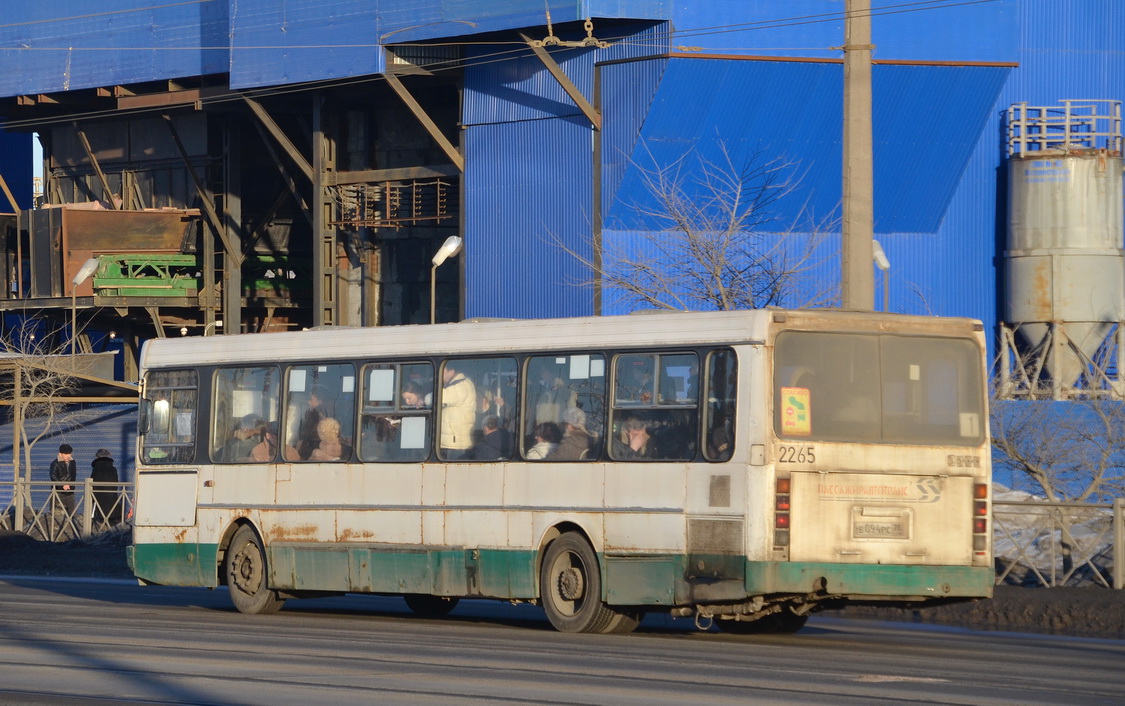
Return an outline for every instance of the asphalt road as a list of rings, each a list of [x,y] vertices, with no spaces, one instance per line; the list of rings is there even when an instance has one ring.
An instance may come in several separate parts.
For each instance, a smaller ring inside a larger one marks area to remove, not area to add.
[[[400,599],[359,596],[289,602],[279,615],[245,616],[232,611],[225,591],[137,586],[123,581],[0,577],[0,703],[61,703],[323,704],[402,703],[715,704],[776,703],[1125,704],[1125,641],[1002,633],[814,617],[798,635],[753,637],[697,632],[688,620],[648,619],[637,634],[622,636],[565,635],[551,631],[538,608],[480,601],[464,602],[445,620],[424,620],[409,615]]]

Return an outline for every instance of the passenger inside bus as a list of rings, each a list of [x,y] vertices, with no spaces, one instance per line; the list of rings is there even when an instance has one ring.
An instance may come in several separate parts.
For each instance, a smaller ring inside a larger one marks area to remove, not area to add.
[[[565,428],[562,440],[549,457],[552,460],[567,461],[582,460],[586,458],[592,445],[592,439],[586,427],[586,416],[582,409],[571,407],[564,414],[564,422]]]
[[[241,418],[223,448],[222,460],[226,462],[235,462],[251,460],[253,449],[262,441],[265,430],[265,421],[257,414],[248,414]]]
[[[431,407],[432,403],[432,394],[424,391],[418,383],[407,381],[403,386],[401,394],[403,401],[403,407],[414,409],[427,409]]]
[[[472,436],[476,422],[477,396],[474,383],[463,374],[447,362],[443,370],[443,387],[441,393],[440,434],[440,445],[443,460],[460,460],[472,446]]]
[[[526,450],[525,457],[529,460],[544,460],[557,449],[562,439],[562,433],[558,424],[552,421],[544,421],[536,425],[533,433],[535,444]]]
[[[327,417],[318,422],[317,431],[320,440],[317,447],[310,454],[309,461],[336,461],[345,460],[350,456],[351,448],[340,436],[341,429],[340,424],[335,418]]]
[[[309,460],[313,451],[320,444],[320,438],[317,427],[322,419],[333,416],[332,403],[328,389],[323,385],[316,384],[311,387],[306,402],[306,409],[301,419],[298,429],[296,447],[302,460]]]
[[[279,440],[278,422],[273,421],[266,424],[263,434],[263,440],[255,446],[251,453],[251,460],[258,462],[269,462],[274,460]],[[290,462],[299,460],[299,456],[295,448],[287,444],[283,448],[283,461]]]
[[[482,427],[482,436],[466,455],[466,459],[486,461],[510,459],[512,454],[514,438],[511,432],[503,427],[500,418],[494,415],[490,415],[483,420]]]
[[[657,457],[655,445],[649,432],[649,426],[648,422],[638,417],[631,417],[622,422],[620,436],[614,443],[614,457],[618,459],[648,459]]]

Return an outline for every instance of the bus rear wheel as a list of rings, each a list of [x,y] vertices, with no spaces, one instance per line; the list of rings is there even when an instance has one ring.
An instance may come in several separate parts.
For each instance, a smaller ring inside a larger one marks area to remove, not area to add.
[[[620,613],[607,607],[601,600],[601,579],[596,555],[585,539],[576,533],[565,533],[547,546],[540,576],[540,591],[541,601],[549,621],[559,632],[580,633],[617,633],[630,632],[637,626],[639,615]]]
[[[268,587],[268,569],[262,544],[256,532],[250,526],[243,526],[236,531],[226,552],[225,567],[227,582],[232,602],[238,611],[247,614],[265,614],[277,612],[285,602],[276,592]]]

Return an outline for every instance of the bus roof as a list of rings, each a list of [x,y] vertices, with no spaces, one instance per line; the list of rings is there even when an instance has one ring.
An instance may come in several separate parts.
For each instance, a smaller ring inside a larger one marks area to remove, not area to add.
[[[141,358],[142,368],[161,368],[193,364],[342,359],[514,352],[524,350],[572,350],[593,347],[621,347],[766,342],[770,322],[784,324],[784,328],[883,331],[907,330],[917,333],[966,336],[982,329],[981,322],[969,319],[928,317],[826,309],[783,310],[765,309],[717,312],[649,312],[623,316],[546,319],[473,321],[446,324],[375,327],[330,327],[293,332],[156,339],[145,343]]]

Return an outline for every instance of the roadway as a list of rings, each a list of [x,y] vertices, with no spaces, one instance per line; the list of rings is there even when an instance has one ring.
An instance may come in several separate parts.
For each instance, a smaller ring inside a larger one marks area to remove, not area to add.
[[[225,590],[143,587],[125,581],[0,577],[0,703],[312,704],[319,703],[743,704],[748,703],[823,704],[935,703],[956,704],[1070,704],[1125,703],[1125,641],[990,632],[816,617],[797,635],[749,637],[696,631],[689,620],[650,617],[636,634],[620,636],[568,635],[552,632],[538,608],[467,600],[445,619],[419,619],[408,613],[401,599],[361,596],[290,601],[278,615],[246,616],[232,610]]]

